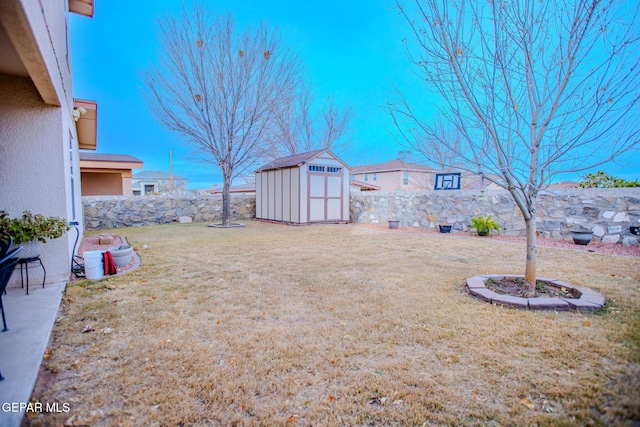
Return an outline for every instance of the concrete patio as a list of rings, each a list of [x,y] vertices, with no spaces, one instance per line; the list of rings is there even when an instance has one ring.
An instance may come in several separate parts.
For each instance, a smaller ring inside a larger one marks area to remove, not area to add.
[[[48,284],[43,288],[37,284],[31,284],[28,296],[23,288],[8,288],[7,293],[3,298],[8,331],[0,333],[0,370],[5,379],[0,382],[0,426],[20,426],[25,410],[25,404],[29,403],[42,361],[58,311],[63,293],[66,287],[66,282]],[[41,402],[51,404],[58,403],[62,409],[62,402]]]

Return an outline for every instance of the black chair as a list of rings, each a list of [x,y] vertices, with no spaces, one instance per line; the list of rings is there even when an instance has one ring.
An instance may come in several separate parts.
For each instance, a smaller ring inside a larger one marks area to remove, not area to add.
[[[20,247],[12,250],[13,242],[11,236],[4,232],[0,232],[0,311],[2,312],[3,326],[4,327],[3,331],[7,331],[6,321],[3,307],[2,296],[6,291],[6,287],[13,271],[19,259],[12,257],[23,249]],[[0,381],[5,380],[0,371],[0,373]]]
[[[17,255],[23,248],[21,246],[11,249],[5,254],[1,257],[0,258],[0,265],[4,264],[4,263],[13,258],[18,258]]]
[[[6,321],[2,299],[2,295],[5,293],[7,285],[15,267],[19,260],[15,255],[23,249],[18,247],[6,254],[4,258],[0,260],[0,310],[2,313],[3,327],[5,328],[1,331],[8,331]]]
[[[8,252],[12,247],[13,243],[13,241],[12,237],[8,234],[4,232],[0,232],[0,259],[4,258]]]

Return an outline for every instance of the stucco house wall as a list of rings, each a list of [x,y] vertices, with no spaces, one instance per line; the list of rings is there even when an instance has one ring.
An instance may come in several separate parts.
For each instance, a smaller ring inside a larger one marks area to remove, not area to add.
[[[358,181],[369,183],[380,187],[381,191],[410,190],[418,190],[433,189],[432,172],[410,171],[383,171],[366,173],[367,177],[365,181],[365,173],[352,173],[352,178]],[[408,184],[404,184],[404,172],[408,173]]]
[[[27,0],[3,0],[0,4],[0,35],[3,39],[0,47],[0,120],[0,208],[8,211],[11,216],[18,216],[25,210],[50,216],[58,216],[70,221],[78,221],[82,232],[82,208],[80,190],[79,156],[75,123],[72,116],[73,106],[70,59],[68,50],[66,1],[42,2]],[[48,241],[41,258],[47,268],[47,283],[68,280],[75,232],[71,232],[59,239]]]
[[[131,179],[129,177],[129,192],[125,194],[123,187],[123,181],[128,178],[123,178],[121,173],[117,172],[96,173],[88,172],[81,172],[82,190],[82,196],[88,196],[111,195],[131,195],[131,187],[130,183]]]
[[[81,186],[82,196],[117,195],[122,195],[129,196],[133,194],[132,189],[132,168],[143,168],[143,161],[129,155],[119,154],[95,153],[91,152],[81,151],[80,156]]]

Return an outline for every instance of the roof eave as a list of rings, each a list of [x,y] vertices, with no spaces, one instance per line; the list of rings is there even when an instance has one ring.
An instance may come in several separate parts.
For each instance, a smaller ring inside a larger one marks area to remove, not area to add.
[[[88,17],[93,18],[94,14],[94,0],[69,0],[69,11],[74,13]]]
[[[84,108],[87,112],[80,116],[76,122],[76,128],[78,137],[79,149],[96,150],[97,148],[97,103],[94,101],[74,99],[74,108]]]

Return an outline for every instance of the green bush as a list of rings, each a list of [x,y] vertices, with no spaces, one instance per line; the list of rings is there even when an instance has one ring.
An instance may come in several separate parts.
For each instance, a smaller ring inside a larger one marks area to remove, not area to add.
[[[55,239],[61,237],[70,227],[66,221],[58,217],[46,217],[40,214],[33,214],[29,211],[24,211],[22,217],[18,218],[10,218],[7,212],[3,210],[0,213],[0,229],[8,234],[12,237],[15,244],[20,244],[29,242],[35,239],[46,244],[47,239]]]
[[[640,183],[638,180],[632,181],[628,181],[622,178],[618,178],[607,174],[602,170],[594,173],[590,173],[584,176],[578,184],[579,187],[584,188],[608,188],[631,187],[640,187]]]
[[[472,228],[475,228],[480,235],[484,235],[489,234],[491,230],[500,231],[500,225],[489,215],[487,216],[483,216],[475,217],[471,219],[472,223]]]

